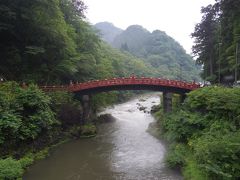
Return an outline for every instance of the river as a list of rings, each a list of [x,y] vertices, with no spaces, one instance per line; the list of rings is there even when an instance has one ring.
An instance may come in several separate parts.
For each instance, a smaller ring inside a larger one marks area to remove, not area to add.
[[[39,161],[31,167],[24,176],[23,180],[181,180],[182,176],[178,173],[167,168],[164,162],[164,158],[166,151],[164,143],[152,136],[146,132],[149,124],[154,121],[153,116],[149,113],[151,106],[159,104],[159,95],[155,94],[151,94],[128,101],[128,102],[110,107],[105,110],[100,114],[109,113],[116,118],[116,121],[111,123],[101,124],[98,128],[98,134],[96,137],[89,139],[81,139],[69,142],[58,147],[53,150],[48,158]],[[146,112],[140,111],[138,107],[146,107]]]

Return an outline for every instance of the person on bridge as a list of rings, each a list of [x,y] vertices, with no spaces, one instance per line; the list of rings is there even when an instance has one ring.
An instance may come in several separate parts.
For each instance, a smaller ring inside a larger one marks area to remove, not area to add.
[[[130,77],[130,78],[135,79],[136,77],[134,73],[132,73]]]

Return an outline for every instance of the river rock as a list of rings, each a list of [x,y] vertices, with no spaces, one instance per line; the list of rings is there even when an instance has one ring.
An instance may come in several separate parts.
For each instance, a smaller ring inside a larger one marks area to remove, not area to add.
[[[99,123],[109,123],[114,122],[117,120],[110,114],[103,114],[98,117],[96,122]]]
[[[151,113],[154,113],[160,110],[161,106],[162,105],[153,105],[151,108]]]
[[[144,111],[147,107],[142,106],[140,107],[139,108],[140,111]]]

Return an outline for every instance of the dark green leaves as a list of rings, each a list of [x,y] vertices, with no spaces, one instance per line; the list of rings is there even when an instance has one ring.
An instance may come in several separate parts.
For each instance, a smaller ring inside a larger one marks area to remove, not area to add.
[[[47,131],[57,124],[54,115],[49,106],[50,104],[50,99],[40,90],[35,86],[30,86],[26,89],[22,89],[17,85],[13,83],[7,83],[5,84],[1,84],[0,89],[1,96],[0,99],[0,145],[5,144],[6,147],[17,144],[17,143],[24,142],[35,139],[39,136],[42,132]]]

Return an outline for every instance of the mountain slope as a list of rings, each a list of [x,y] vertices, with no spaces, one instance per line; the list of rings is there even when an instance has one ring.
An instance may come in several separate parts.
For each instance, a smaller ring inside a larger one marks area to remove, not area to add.
[[[110,44],[112,43],[116,36],[120,34],[123,30],[114,26],[112,23],[106,22],[102,22],[95,24],[95,26],[99,31],[100,29],[100,35],[104,41],[108,42]]]
[[[200,80],[199,75],[199,68],[197,68],[194,61],[190,55],[188,55],[181,45],[176,41],[165,33],[165,32],[158,30],[151,32],[139,25],[131,25],[124,31],[117,35],[115,33],[115,38],[109,43],[114,47],[119,49],[123,52],[127,52],[141,59],[145,62],[145,66],[151,69],[151,72],[154,72],[153,75],[154,76],[172,79],[187,80],[187,81],[196,80],[196,81]],[[107,41],[103,36],[102,38]]]

